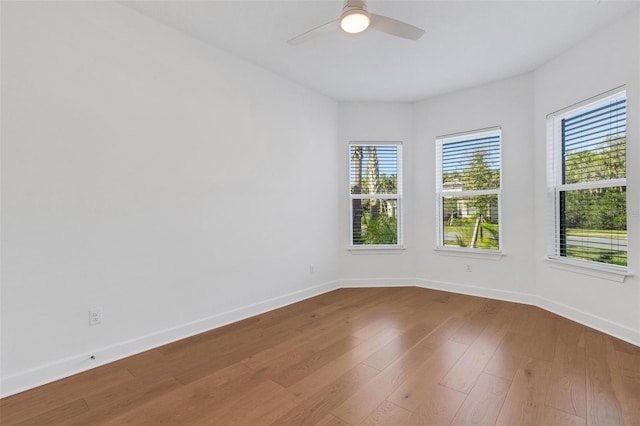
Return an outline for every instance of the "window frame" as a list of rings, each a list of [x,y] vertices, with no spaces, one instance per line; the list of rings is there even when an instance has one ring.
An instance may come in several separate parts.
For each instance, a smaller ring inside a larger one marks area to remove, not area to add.
[[[623,281],[625,276],[629,275],[629,263],[630,259],[627,255],[627,266],[617,265],[592,260],[569,257],[561,254],[563,246],[562,242],[561,207],[561,193],[571,191],[619,187],[624,186],[627,190],[625,194],[626,205],[627,231],[629,222],[629,213],[627,179],[625,171],[625,177],[584,182],[568,183],[563,183],[564,165],[563,159],[564,151],[562,129],[562,121],[566,118],[611,100],[622,97],[627,98],[626,86],[621,86],[547,115],[547,178],[548,224],[547,249],[546,259],[556,267],[567,270],[576,272],[592,270],[591,275],[612,279],[616,281]]]
[[[436,153],[435,157],[436,165],[436,235],[437,239],[435,249],[444,253],[458,253],[462,255],[479,256],[483,258],[500,258],[503,254],[503,227],[502,204],[503,171],[502,162],[503,158],[502,151],[503,138],[501,125],[492,127],[439,136],[436,139]],[[499,187],[494,189],[472,190],[443,190],[443,148],[445,144],[457,143],[491,135],[499,135],[499,153],[500,169]],[[481,248],[459,247],[444,244],[444,219],[443,215],[444,207],[444,198],[453,195],[467,197],[485,195],[497,195],[498,225],[498,249]]]
[[[362,253],[368,250],[379,252],[390,250],[395,251],[404,249],[403,226],[403,168],[402,141],[351,141],[348,145],[348,170],[347,189],[349,197],[349,239],[348,250]],[[352,194],[351,189],[351,176],[352,172],[351,151],[354,146],[368,147],[373,146],[380,147],[384,146],[396,148],[397,184],[397,192],[394,194]],[[396,200],[397,205],[396,220],[396,244],[354,244],[353,241],[353,199],[381,199]]]

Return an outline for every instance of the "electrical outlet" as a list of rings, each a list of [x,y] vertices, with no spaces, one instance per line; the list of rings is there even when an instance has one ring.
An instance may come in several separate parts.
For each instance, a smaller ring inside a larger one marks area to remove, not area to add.
[[[466,268],[465,271],[468,272],[472,272],[472,265],[470,264],[466,264]]]
[[[89,325],[93,326],[94,325],[98,325],[102,323],[102,308],[95,308],[89,310]]]
[[[312,265],[310,265],[309,268],[309,273],[311,274],[315,274],[315,267]]]

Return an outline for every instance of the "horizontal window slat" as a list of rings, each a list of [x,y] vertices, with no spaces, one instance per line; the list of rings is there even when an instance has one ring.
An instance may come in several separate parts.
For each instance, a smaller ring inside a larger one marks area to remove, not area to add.
[[[626,110],[626,97],[620,98],[606,102],[601,105],[591,108],[587,108],[587,109],[577,113],[567,115],[564,120],[568,122],[579,122],[583,121],[589,117],[597,116],[603,114],[607,113],[607,111],[614,111],[618,109]]]
[[[591,120],[580,123],[570,123],[564,122],[565,137],[569,137],[582,131],[605,127],[615,128],[623,124],[626,120],[626,116],[624,114],[609,115],[598,117],[598,120]]]
[[[616,127],[614,132],[611,128],[607,128],[599,129],[598,131],[580,134],[581,135],[568,139],[566,137],[564,141],[566,149],[576,145],[582,145],[588,142],[595,140],[600,140],[604,142],[609,138],[624,137],[626,130],[626,125],[624,126]]]
[[[583,182],[559,185],[557,189],[561,191],[574,190],[589,189],[593,189],[613,187],[626,187],[626,179],[611,179],[609,180],[603,180],[588,182]]]

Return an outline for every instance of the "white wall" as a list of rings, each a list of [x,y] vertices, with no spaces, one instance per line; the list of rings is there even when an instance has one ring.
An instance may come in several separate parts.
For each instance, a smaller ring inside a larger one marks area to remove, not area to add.
[[[338,248],[340,257],[340,275],[344,285],[368,286],[383,285],[393,285],[397,283],[397,278],[404,278],[413,267],[413,261],[410,250],[385,251],[367,250],[349,251],[350,238],[349,159],[349,142],[402,141],[403,167],[403,203],[404,245],[410,248],[415,246],[414,219],[413,207],[416,199],[413,182],[415,147],[412,131],[413,127],[413,106],[409,103],[342,103],[339,107],[339,130],[338,134],[340,177],[337,189],[340,196],[339,210],[340,218],[340,244]]]
[[[530,258],[534,241],[532,191],[533,170],[531,161],[533,88],[532,76],[528,74],[503,81],[434,98],[413,104],[376,104],[342,103],[339,110],[339,141],[341,154],[340,191],[342,195],[340,206],[341,216],[341,285],[420,285],[506,298],[520,297],[510,294],[514,292],[529,294],[533,289],[534,266]],[[503,210],[504,258],[494,260],[442,255],[436,251],[435,138],[441,135],[484,128],[502,125],[503,135]],[[391,253],[368,252],[364,254],[346,251],[349,244],[348,165],[348,142],[353,141],[375,141],[398,140],[403,141],[404,173],[404,230],[405,250]],[[466,264],[472,264],[472,273],[465,272]]]
[[[536,292],[551,307],[565,315],[607,330],[619,336],[640,344],[640,236],[640,127],[640,11],[636,10],[538,69],[535,73],[535,141],[534,145],[535,185],[536,248],[535,257],[537,277]],[[546,134],[545,119],[546,115],[625,84],[627,86],[627,182],[629,265],[636,275],[626,278],[624,284],[583,274],[558,269],[544,260],[546,253]]]
[[[529,294],[533,291],[534,269],[530,258],[534,239],[532,194],[533,172],[531,160],[532,148],[532,122],[533,88],[531,75],[527,74],[480,87],[458,92],[417,103],[415,110],[416,154],[414,158],[415,180],[417,199],[414,211],[418,241],[414,276],[428,281],[430,286],[434,286],[461,291],[511,298],[510,292]],[[433,250],[437,243],[436,228],[435,165],[435,140],[438,136],[486,128],[500,125],[502,129],[502,219],[503,257],[496,259],[479,259],[467,256],[453,256]],[[466,272],[466,265],[471,265],[472,272]]]
[[[2,393],[6,394],[171,340],[331,289],[337,276],[337,125],[337,103],[158,24],[114,2],[2,3]],[[103,325],[88,327],[88,308],[103,307]],[[87,360],[95,352],[97,362]]]

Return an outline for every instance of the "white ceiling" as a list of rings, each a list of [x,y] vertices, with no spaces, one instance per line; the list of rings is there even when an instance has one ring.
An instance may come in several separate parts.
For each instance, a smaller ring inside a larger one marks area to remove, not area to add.
[[[287,40],[301,33],[339,17],[342,7],[342,0],[298,1],[263,0],[259,1],[234,0],[227,1],[127,1],[122,3],[150,17],[339,101],[413,101],[531,71],[602,27],[640,5],[639,1],[418,1],[368,1],[369,12],[391,17],[425,29],[425,35],[418,41],[409,41],[371,30],[358,35],[349,35],[337,30],[296,46],[288,45]]]

